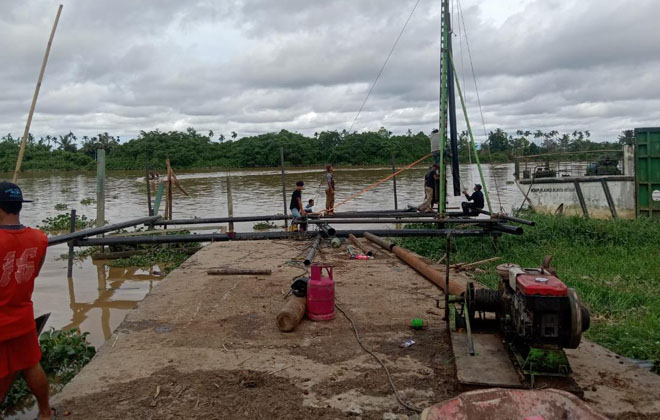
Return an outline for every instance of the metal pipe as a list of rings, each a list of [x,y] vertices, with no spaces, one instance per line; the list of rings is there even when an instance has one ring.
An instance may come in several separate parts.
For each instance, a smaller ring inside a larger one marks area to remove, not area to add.
[[[374,243],[389,251],[393,250],[392,249],[395,245],[391,242],[385,239],[381,238],[370,232],[365,232],[363,235],[365,238]]]
[[[220,233],[181,235],[161,235],[155,236],[151,235],[139,236],[116,236],[101,238],[79,239],[74,242],[74,246],[124,245],[178,243],[203,242],[215,242],[237,240],[254,240],[287,239],[305,237],[311,237],[313,233],[273,232],[246,232],[228,234]],[[498,233],[482,229],[465,230],[447,229],[385,229],[381,230],[337,230],[335,236],[345,238],[352,234],[358,238],[370,233],[390,237],[437,237],[449,235],[456,236],[484,236]]]
[[[309,249],[306,257],[304,261],[304,265],[307,266],[311,265],[311,264],[314,259],[320,245],[321,241],[321,235],[319,234],[316,238],[312,244]]]
[[[450,281],[447,292],[446,287],[443,281],[444,274],[434,269],[417,257],[417,256],[406,249],[395,245],[390,242],[367,231],[364,236],[369,240],[390,251],[416,271],[445,292],[459,297],[465,290],[465,286]]]
[[[501,224],[493,224],[489,226],[490,229],[501,232],[516,235],[522,235],[523,233],[523,228],[519,226],[514,226],[503,224],[499,223]]]
[[[314,223],[319,226],[318,227],[323,233],[325,237],[331,237],[335,236],[336,232],[336,230],[330,226],[329,226],[327,221],[325,222],[318,222],[318,221]],[[308,221],[307,223],[312,223]]]
[[[166,220],[161,220],[153,224],[158,226],[171,225],[208,224],[218,223],[237,222],[271,221],[292,219],[292,216],[276,215],[265,215],[261,216],[241,216],[229,217],[207,218],[180,219]]]
[[[494,214],[495,218],[497,218],[527,225],[531,226],[535,226],[535,223],[536,222],[516,217],[500,214]],[[490,212],[482,209],[477,211],[479,212],[479,213],[491,216],[493,214]]]
[[[158,219],[161,216],[150,216],[131,220],[124,222],[108,225],[96,228],[87,229],[72,233],[51,237],[48,241],[48,246],[50,246],[65,243],[72,240],[76,240],[95,235],[142,224],[147,224]]]
[[[312,220],[308,220],[307,223],[311,224],[322,225],[330,223],[337,224],[374,224],[387,223],[392,224],[405,223],[428,224],[437,224],[441,223],[450,224],[496,224],[501,223],[499,220],[493,219],[451,218],[431,219],[413,218],[409,219],[405,218],[385,218],[381,219],[377,218],[373,219],[336,219],[322,218],[324,219]]]

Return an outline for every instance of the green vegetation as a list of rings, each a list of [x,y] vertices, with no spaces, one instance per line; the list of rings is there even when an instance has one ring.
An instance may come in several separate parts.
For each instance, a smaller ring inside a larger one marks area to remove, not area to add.
[[[503,257],[500,261],[484,266],[486,273],[476,273],[477,281],[495,288],[497,282],[496,265],[503,262],[515,263],[525,267],[539,267],[544,255],[553,255],[553,265],[557,267],[558,276],[570,287],[574,287],[591,313],[592,324],[585,336],[620,354],[636,359],[651,360],[660,359],[660,260],[658,252],[660,248],[660,223],[648,219],[630,220],[600,220],[532,214],[522,216],[536,221],[536,227],[525,227],[525,233],[521,236],[503,235],[498,241],[498,250],[495,254],[491,239],[459,238],[452,239],[452,263],[476,261],[496,255]],[[437,259],[444,255],[445,245],[443,240],[422,238],[411,238],[397,241],[403,246],[429,258]]]
[[[158,247],[151,248],[148,253],[135,255],[127,258],[118,259],[110,261],[108,265],[114,267],[136,267],[149,268],[155,265],[160,265],[164,273],[168,273],[180,266],[192,253],[199,249],[199,246],[191,248],[190,244],[181,244],[184,245],[189,245],[185,248],[181,247],[176,244],[166,245]]]
[[[55,216],[46,218],[42,220],[41,224],[36,227],[47,233],[58,233],[64,231],[69,231],[71,223],[70,214],[66,213],[62,213]],[[76,217],[76,230],[79,230],[95,226],[95,220],[93,219],[89,220],[85,215],[80,215]]]
[[[211,131],[206,136],[190,128],[183,132],[178,131],[164,132],[157,131],[141,132],[138,138],[122,143],[119,138],[105,133],[92,137],[84,137],[79,141],[73,133],[55,137],[29,138],[23,163],[23,170],[95,170],[95,155],[98,148],[105,149],[107,170],[142,170],[147,162],[153,170],[165,170],[165,158],[170,158],[173,167],[180,169],[221,167],[274,167],[280,165],[280,147],[284,147],[287,166],[317,165],[332,162],[338,165],[364,165],[389,164],[393,152],[398,163],[409,163],[430,152],[428,134],[407,132],[403,135],[396,135],[384,128],[374,132],[323,131],[310,137],[284,130],[279,132],[240,138],[233,132],[231,140],[226,140],[224,135],[215,136]],[[548,152],[597,150],[617,148],[631,141],[632,132],[624,132],[616,143],[592,141],[588,131],[570,133],[517,131],[514,136],[498,129],[489,134],[479,153],[484,163],[509,161],[518,156]],[[21,139],[8,134],[0,139],[0,172],[8,172],[14,169]],[[462,132],[459,139],[459,158],[466,163],[470,158],[467,133]]]
[[[75,250],[73,256],[74,261],[82,262],[93,254],[100,251],[100,247],[80,247]],[[58,260],[64,261],[68,260],[68,253],[58,255]]]
[[[265,230],[274,229],[278,227],[275,223],[265,221],[263,222],[259,222],[254,224],[253,227],[254,230]]]
[[[68,205],[64,203],[59,203],[54,206],[54,208],[55,210],[60,211],[66,210],[68,209]]]
[[[87,341],[88,333],[82,333],[77,329],[66,331],[52,329],[42,333],[39,339],[42,355],[41,364],[48,377],[52,386],[59,389],[71,380],[92,358],[96,351]],[[21,376],[14,383],[5,400],[0,406],[0,417],[11,414],[13,408],[20,404],[25,404],[27,399],[31,398],[31,394],[24,380]]]
[[[96,200],[92,198],[84,198],[84,199],[80,201],[80,205],[81,204],[85,206],[88,206],[94,204],[96,204]]]

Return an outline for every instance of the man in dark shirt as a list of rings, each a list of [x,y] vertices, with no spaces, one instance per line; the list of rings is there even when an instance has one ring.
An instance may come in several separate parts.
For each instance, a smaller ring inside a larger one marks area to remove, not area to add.
[[[294,218],[301,218],[306,213],[303,207],[302,203],[302,199],[301,197],[304,184],[303,181],[298,181],[296,184],[296,190],[294,190],[291,197],[290,206],[291,213]]]
[[[463,193],[468,201],[469,202],[462,202],[461,204],[464,215],[477,215],[480,213],[477,211],[483,209],[484,205],[484,196],[482,191],[482,186],[479,184],[475,184],[474,191],[472,195],[468,195],[464,189]]]
[[[428,212],[432,211],[433,201],[433,194],[438,178],[438,165],[434,164],[430,169],[425,176],[424,181],[425,199],[423,203],[417,209],[422,212]]]

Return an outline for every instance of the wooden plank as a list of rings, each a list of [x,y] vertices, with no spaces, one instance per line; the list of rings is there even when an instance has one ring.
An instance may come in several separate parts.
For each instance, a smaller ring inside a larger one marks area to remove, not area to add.
[[[468,346],[467,333],[452,332],[451,337],[457,372],[457,379],[461,384],[470,385],[490,386],[516,388],[523,388],[524,386],[519,375],[510,359],[507,351],[499,336],[494,334],[472,334],[475,350],[475,356],[468,355]]]

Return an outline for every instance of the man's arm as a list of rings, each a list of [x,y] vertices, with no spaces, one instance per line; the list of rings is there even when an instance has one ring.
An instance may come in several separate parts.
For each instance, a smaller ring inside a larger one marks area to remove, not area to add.
[[[306,214],[306,212],[302,204],[301,197],[298,197],[298,202],[301,214]]]

